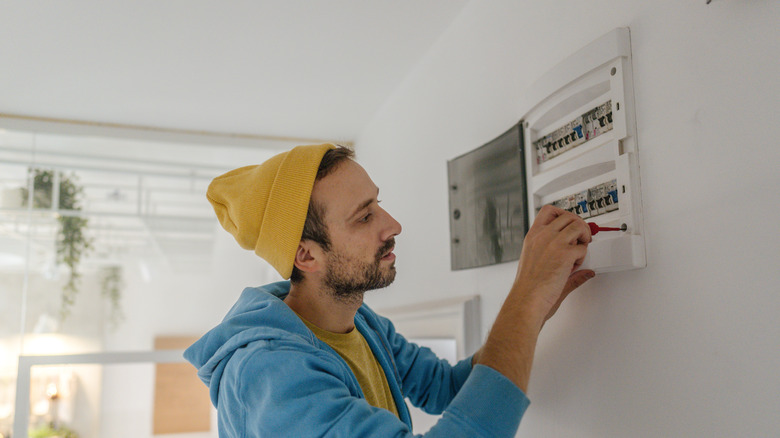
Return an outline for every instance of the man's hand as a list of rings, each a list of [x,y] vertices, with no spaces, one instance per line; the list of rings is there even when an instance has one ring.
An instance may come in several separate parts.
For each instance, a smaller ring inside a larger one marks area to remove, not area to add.
[[[551,318],[556,312],[569,293],[576,289],[587,281],[595,276],[595,272],[591,270],[580,270],[571,274],[559,298],[556,303],[548,313],[544,321],[545,322]]]
[[[589,270],[577,271],[585,257],[588,245],[592,240],[589,227],[579,216],[561,209],[547,205],[542,208],[525,238],[523,248],[513,289],[517,289],[531,303],[543,307],[542,322],[552,316],[568,294],[596,274]]]
[[[558,308],[567,295],[594,275],[594,271],[586,270],[578,271],[586,255],[587,246],[592,240],[589,227],[581,218],[574,214],[552,206],[545,206],[541,210],[525,238],[515,281],[496,319],[484,345],[474,357],[473,362],[491,367],[510,379],[523,391],[527,391],[537,338],[543,324]]]

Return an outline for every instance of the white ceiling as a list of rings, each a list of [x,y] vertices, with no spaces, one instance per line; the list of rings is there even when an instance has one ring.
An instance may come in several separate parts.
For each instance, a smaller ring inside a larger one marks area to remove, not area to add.
[[[210,262],[218,225],[203,192],[212,177],[236,166],[261,162],[280,147],[289,147],[300,142],[239,137],[186,135],[134,130],[40,123],[20,126],[9,115],[209,132],[353,142],[372,117],[460,12],[467,0],[283,0],[224,1],[186,0],[106,2],[75,0],[64,2],[41,1],[3,2],[0,6],[0,254],[15,259],[0,262],[7,269],[28,254],[28,264],[52,273],[58,215],[76,214],[88,218],[87,234],[94,247],[85,257],[86,268],[138,258],[178,271],[201,268]],[[53,169],[74,176],[84,189],[80,211],[28,210],[22,203],[20,188],[27,185],[27,168]]]
[[[0,113],[193,130],[352,141],[463,8],[467,0],[255,0],[251,1],[147,0],[112,2],[75,0],[64,2],[42,1],[3,2],[0,11]]]

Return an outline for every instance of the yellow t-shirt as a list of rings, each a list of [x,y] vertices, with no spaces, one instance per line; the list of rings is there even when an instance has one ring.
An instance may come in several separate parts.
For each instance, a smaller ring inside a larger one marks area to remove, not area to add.
[[[384,372],[373,354],[367,342],[360,332],[355,327],[351,332],[344,334],[329,332],[318,327],[301,317],[301,319],[316,336],[336,351],[346,362],[354,373],[367,401],[370,405],[388,410],[398,417],[398,412]]]

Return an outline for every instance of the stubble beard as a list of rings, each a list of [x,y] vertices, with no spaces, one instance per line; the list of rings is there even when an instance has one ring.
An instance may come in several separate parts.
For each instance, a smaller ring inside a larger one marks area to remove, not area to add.
[[[394,280],[396,273],[394,262],[387,268],[383,270],[381,264],[381,259],[395,244],[394,239],[389,239],[377,252],[373,262],[364,262],[346,254],[331,250],[328,255],[329,261],[327,270],[323,281],[329,294],[338,301],[350,304],[362,303],[364,293],[369,290],[381,289],[390,285]]]

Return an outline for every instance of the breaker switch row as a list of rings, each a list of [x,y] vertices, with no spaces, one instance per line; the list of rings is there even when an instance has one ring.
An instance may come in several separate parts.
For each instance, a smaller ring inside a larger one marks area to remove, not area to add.
[[[537,159],[537,164],[544,162],[561,154],[612,129],[613,123],[611,99],[605,103],[585,113],[548,134],[538,139],[533,143],[535,148]]]
[[[562,198],[551,203],[554,206],[574,213],[583,218],[591,218],[619,209],[618,198],[617,182],[614,178],[613,180]]]

